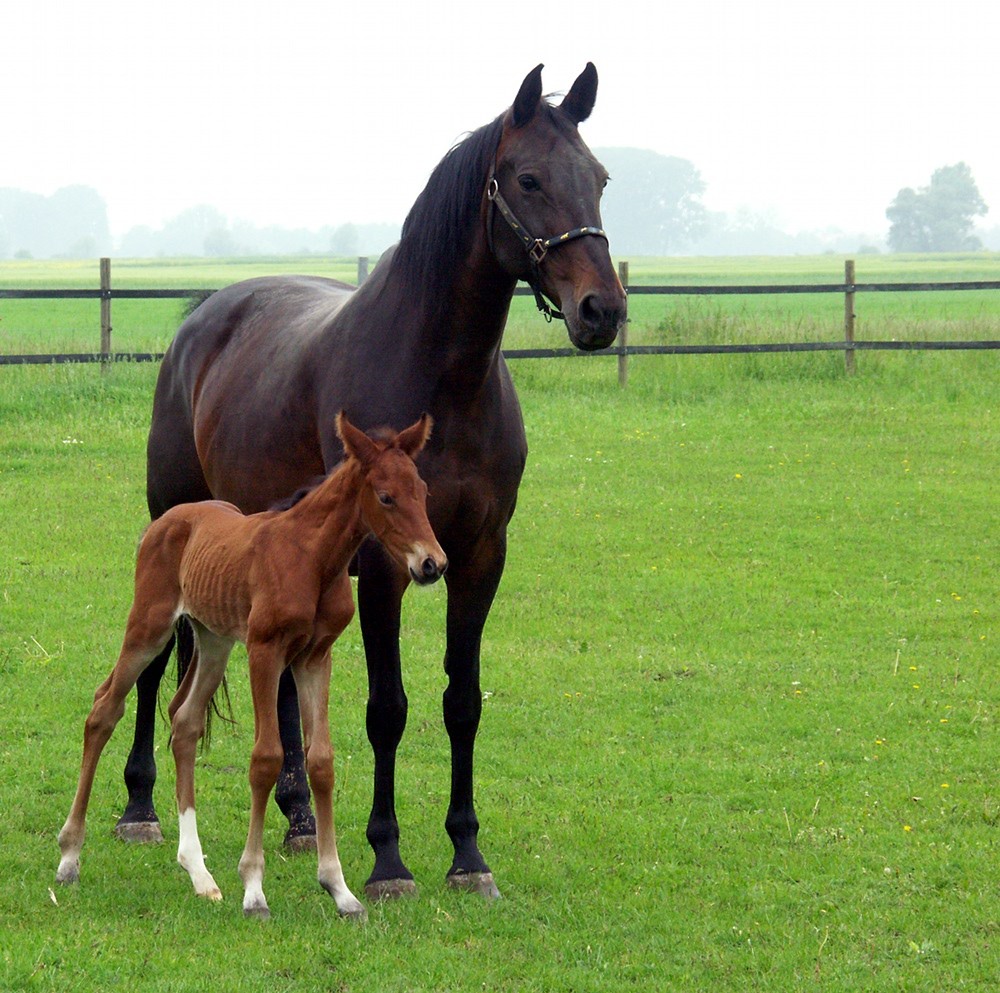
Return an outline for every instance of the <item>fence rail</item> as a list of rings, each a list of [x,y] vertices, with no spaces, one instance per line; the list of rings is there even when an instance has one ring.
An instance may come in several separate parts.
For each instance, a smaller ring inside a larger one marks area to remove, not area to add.
[[[988,340],[956,341],[856,341],[854,334],[854,302],[857,293],[1000,290],[1000,281],[856,283],[854,260],[845,261],[845,278],[843,283],[802,284],[699,285],[628,286],[628,262],[620,263],[619,274],[630,295],[715,295],[810,294],[833,293],[845,296],[844,339],[832,341],[746,344],[628,345],[626,328],[621,332],[617,345],[589,353],[572,348],[504,348],[503,357],[510,359],[618,356],[619,383],[627,384],[627,357],[644,355],[749,354],[844,351],[846,371],[853,372],[855,351],[893,351],[1000,350],[1000,341]],[[205,289],[116,289],[111,286],[110,259],[100,259],[100,288],[44,289],[0,289],[0,299],[99,300],[101,305],[101,350],[91,353],[35,354],[0,355],[0,365],[22,365],[84,363],[151,362],[160,360],[163,353],[141,352],[119,353],[111,350],[111,305],[114,300],[155,299],[188,299],[214,291]],[[360,283],[367,274],[367,259],[359,259],[358,274]],[[514,295],[525,296],[533,292],[526,287],[517,287]]]

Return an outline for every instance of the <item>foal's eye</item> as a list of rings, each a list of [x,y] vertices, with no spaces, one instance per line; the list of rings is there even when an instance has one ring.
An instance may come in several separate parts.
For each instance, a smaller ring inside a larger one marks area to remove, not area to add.
[[[523,192],[536,192],[541,188],[539,183],[535,177],[529,174],[525,174],[518,177],[518,182]]]
[[[390,507],[393,506],[395,501],[391,495],[385,492],[379,492],[377,495],[380,504],[386,507]]]

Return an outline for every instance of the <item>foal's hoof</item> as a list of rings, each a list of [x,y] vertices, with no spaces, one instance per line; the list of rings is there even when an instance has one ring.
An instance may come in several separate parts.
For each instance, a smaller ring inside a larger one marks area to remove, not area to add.
[[[353,904],[338,909],[339,916],[344,919],[356,923],[362,924],[367,922],[368,916],[366,908],[359,902],[355,900]]]
[[[447,875],[447,885],[451,888],[464,891],[476,893],[489,901],[500,899],[501,895],[495,883],[492,872],[461,872]]]
[[[119,821],[114,829],[114,835],[122,841],[133,844],[156,844],[163,843],[164,839],[159,823],[155,821],[137,821],[131,822]]]
[[[266,904],[262,905],[256,905],[249,907],[244,906],[243,911],[245,917],[250,919],[265,920],[270,919],[270,911]]]
[[[383,900],[392,900],[404,897],[415,897],[417,893],[417,887],[414,879],[398,879],[371,881],[365,884],[365,894],[370,901],[377,902]]]
[[[79,862],[71,862],[64,864],[60,864],[56,874],[56,882],[63,885],[71,885],[79,882]]]

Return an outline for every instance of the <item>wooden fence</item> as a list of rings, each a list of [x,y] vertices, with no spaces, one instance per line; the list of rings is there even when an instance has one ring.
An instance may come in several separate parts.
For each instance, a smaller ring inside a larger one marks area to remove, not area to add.
[[[613,347],[587,353],[574,348],[545,348],[503,349],[507,359],[597,356],[617,355],[619,382],[626,386],[629,356],[656,354],[734,354],[844,351],[846,372],[853,373],[856,350],[973,350],[1000,349],[1000,340],[948,341],[887,341],[855,340],[855,300],[857,293],[1000,290],[1000,281],[856,283],[854,260],[847,260],[843,283],[813,284],[629,286],[627,261],[620,264],[618,273],[631,296],[647,294],[664,295],[692,295],[837,293],[844,296],[844,338],[831,341],[747,344],[629,345],[626,325]],[[159,361],[163,353],[115,353],[111,346],[111,305],[113,300],[138,299],[187,299],[210,291],[202,289],[113,289],[110,259],[100,259],[100,288],[89,289],[0,289],[0,299],[99,299],[101,317],[100,350],[92,353],[0,355],[0,365],[135,361]],[[358,259],[358,280],[363,282],[368,270],[368,258]],[[528,287],[517,287],[516,295],[530,295]]]

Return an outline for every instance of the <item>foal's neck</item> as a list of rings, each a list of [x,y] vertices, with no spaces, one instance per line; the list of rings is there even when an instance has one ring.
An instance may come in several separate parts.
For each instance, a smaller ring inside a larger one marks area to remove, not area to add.
[[[334,574],[345,570],[368,532],[361,514],[360,495],[365,476],[360,465],[355,459],[347,459],[317,487],[289,509],[278,514],[273,520],[273,525],[283,530],[287,528],[296,535],[296,545],[308,547],[305,554],[318,563],[324,573]]]

